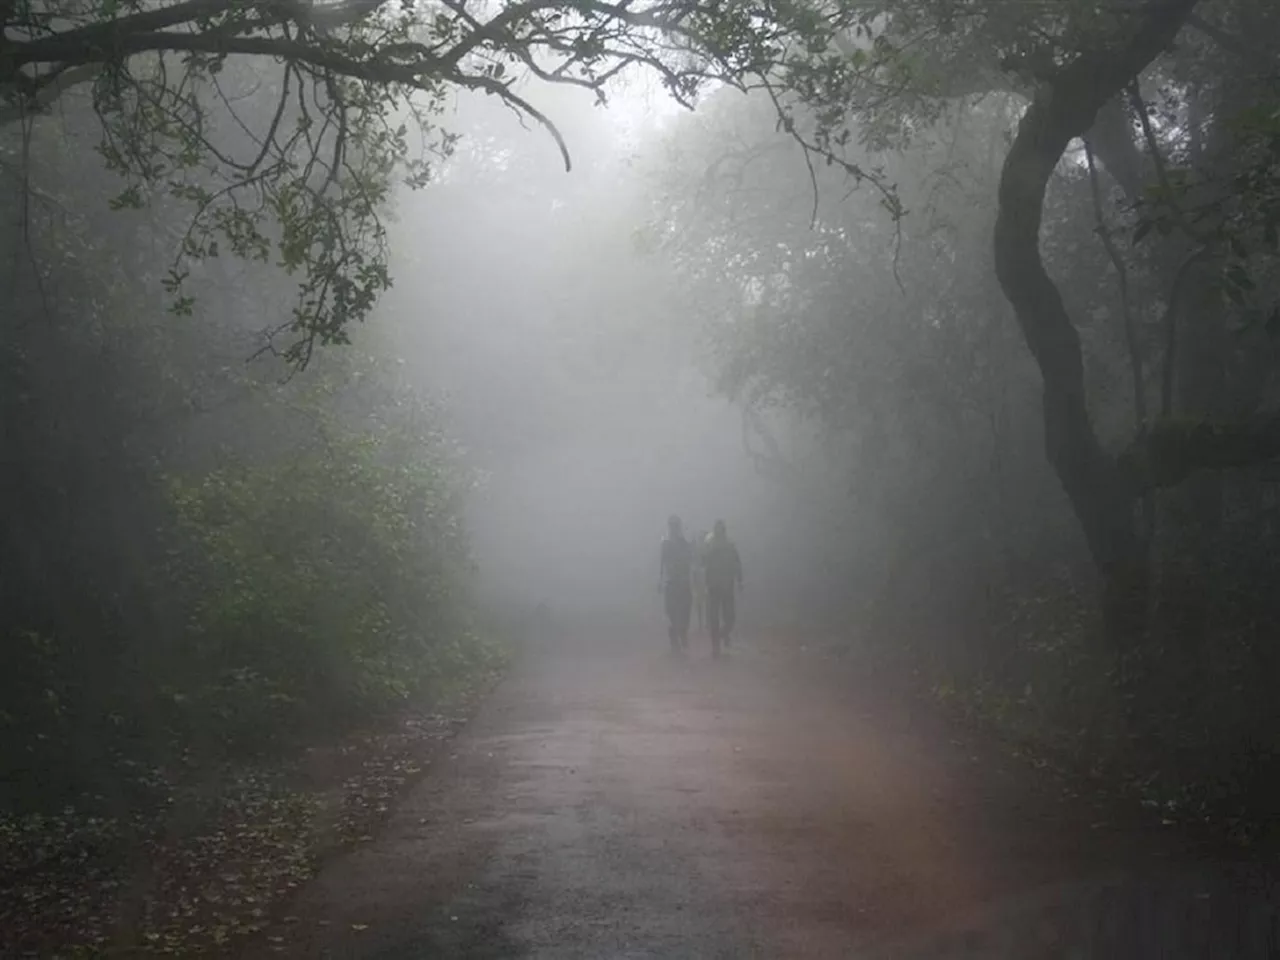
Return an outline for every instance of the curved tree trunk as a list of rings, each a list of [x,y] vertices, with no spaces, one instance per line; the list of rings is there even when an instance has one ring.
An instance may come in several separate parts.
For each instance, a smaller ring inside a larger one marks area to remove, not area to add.
[[[1174,39],[1197,0],[1172,0],[1152,7],[1115,49],[1100,49],[1079,57],[1038,90],[1022,119],[1002,171],[994,239],[997,276],[1044,378],[1043,407],[1046,453],[1066,491],[1104,581],[1104,603],[1109,632],[1116,641],[1132,641],[1143,630],[1148,577],[1146,551],[1135,519],[1135,488],[1119,463],[1102,449],[1088,415],[1080,339],[1058,289],[1045,270],[1039,247],[1044,196],[1050,176],[1070,141],[1090,131],[1101,108],[1118,95]]]

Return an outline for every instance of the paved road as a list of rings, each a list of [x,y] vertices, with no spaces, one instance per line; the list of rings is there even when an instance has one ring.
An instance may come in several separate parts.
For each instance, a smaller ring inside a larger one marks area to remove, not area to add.
[[[1200,957],[1267,957],[1274,926],[1272,893],[1252,871],[1181,865],[1161,841],[1092,824],[1097,814],[1057,799],[1024,771],[976,748],[918,710],[842,680],[804,677],[749,649],[718,663],[697,650],[685,662],[671,658],[657,641],[612,646],[590,637],[530,652],[374,842],[331,864],[291,910],[302,919],[271,955],[368,958],[495,958]]]

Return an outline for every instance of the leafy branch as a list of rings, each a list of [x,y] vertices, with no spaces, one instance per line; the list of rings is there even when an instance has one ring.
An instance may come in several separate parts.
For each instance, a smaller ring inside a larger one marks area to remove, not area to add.
[[[56,0],[30,0],[1,7],[4,47],[0,55],[0,123],[45,110],[70,91],[91,84],[93,108],[102,121],[102,154],[127,183],[115,202],[133,207],[162,195],[191,206],[195,217],[173,263],[170,286],[180,313],[194,308],[182,285],[200,260],[219,255],[221,248],[302,276],[295,311],[282,328],[294,340],[283,350],[294,363],[304,364],[316,343],[342,342],[347,325],[364,319],[390,281],[379,214],[396,171],[407,169],[412,186],[428,182],[435,160],[448,156],[457,138],[435,124],[449,95],[460,89],[492,95],[548,131],[569,167],[569,148],[552,120],[531,103],[521,86],[530,79],[585,88],[604,100],[610,83],[632,67],[654,72],[676,101],[690,108],[709,83],[772,91],[780,119],[802,149],[811,173],[815,159],[841,167],[856,184],[871,181],[894,221],[904,215],[891,183],[848,157],[851,111],[874,112],[905,95],[921,78],[911,46],[933,36],[931,29],[893,38],[879,24],[886,5],[872,0],[838,0],[830,4],[695,0],[522,0],[474,5],[452,0],[400,5],[378,0],[345,0],[316,4],[293,0],[186,0],[155,7],[138,0],[96,0],[69,12]],[[226,78],[268,90],[271,106],[227,95]],[[235,157],[218,131],[235,128],[256,146],[251,156]],[[427,132],[423,153],[409,153],[408,122]],[[812,122],[803,136],[793,119],[803,110]]]

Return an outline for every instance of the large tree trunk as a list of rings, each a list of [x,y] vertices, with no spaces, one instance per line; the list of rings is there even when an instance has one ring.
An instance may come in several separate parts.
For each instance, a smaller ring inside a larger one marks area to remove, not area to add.
[[[1105,609],[1110,635],[1119,642],[1132,642],[1143,629],[1148,581],[1146,551],[1135,517],[1135,488],[1116,460],[1101,449],[1088,415],[1080,340],[1056,286],[1045,270],[1039,248],[1043,206],[1048,180],[1070,141],[1091,129],[1100,109],[1119,94],[1173,40],[1197,0],[1176,0],[1154,7],[1114,49],[1099,49],[1077,58],[1038,91],[1024,115],[1002,170],[994,240],[997,276],[1044,378],[1043,409],[1047,454],[1072,504],[1104,582]]]

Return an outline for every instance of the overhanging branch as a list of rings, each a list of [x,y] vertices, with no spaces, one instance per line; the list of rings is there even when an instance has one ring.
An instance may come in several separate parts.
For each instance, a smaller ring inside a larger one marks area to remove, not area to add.
[[[215,33],[193,33],[174,30],[161,30],[131,34],[117,39],[111,51],[69,45],[50,48],[52,55],[48,58],[65,64],[100,63],[145,52],[190,52],[217,55],[242,55],[272,58],[310,65],[357,79],[389,84],[398,83],[417,85],[440,66],[436,58],[423,58],[408,62],[393,61],[376,56],[362,59],[348,55],[333,46],[296,40],[281,36],[231,36]]]
[[[90,63],[50,73],[33,82],[35,89],[17,102],[0,103],[0,128],[47,109],[55,103],[65,93],[75,87],[91,81],[99,75],[105,67],[102,63]]]
[[[1248,468],[1280,461],[1280,414],[1273,413],[1234,423],[1198,421],[1160,420],[1137,438],[1118,460],[1131,494],[1136,497],[1147,491],[1175,486],[1199,471]]]
[[[9,47],[8,55],[14,67],[40,63],[75,63],[109,59],[109,55],[120,41],[132,35],[157,31],[225,13],[232,9],[232,0],[187,0],[179,3],[55,33],[51,35],[13,44]],[[82,54],[77,59],[70,55],[78,51]]]
[[[556,125],[544,114],[523,98],[514,92],[509,86],[491,78],[476,76],[457,76],[456,80],[459,84],[484,91],[497,96],[505,102],[531,117],[548,131],[556,143],[565,165],[566,173],[572,169],[571,157],[566,142]]]

